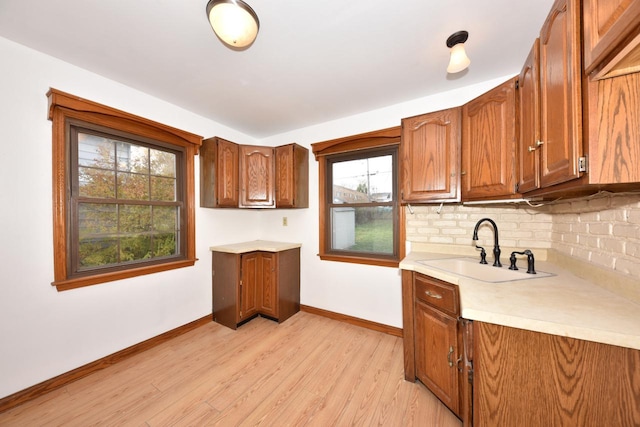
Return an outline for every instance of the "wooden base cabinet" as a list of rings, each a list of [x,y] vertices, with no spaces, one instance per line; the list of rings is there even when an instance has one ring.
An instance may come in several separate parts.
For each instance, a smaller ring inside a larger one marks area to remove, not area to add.
[[[465,425],[471,425],[469,370],[463,339],[465,335],[465,327],[460,315],[458,290],[456,286],[421,274],[402,270],[403,300],[403,329],[405,380],[413,382],[418,379],[455,414],[462,419]]]
[[[212,251],[213,320],[234,330],[241,324],[260,314],[281,323],[300,310],[300,248],[295,248],[277,252],[255,251],[240,254]]]
[[[474,367],[473,406],[474,426],[640,426],[640,351],[626,348],[490,324],[476,321],[473,325],[473,363]]]

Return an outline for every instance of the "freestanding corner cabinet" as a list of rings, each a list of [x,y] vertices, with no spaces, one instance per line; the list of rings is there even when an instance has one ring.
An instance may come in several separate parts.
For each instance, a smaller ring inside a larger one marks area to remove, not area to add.
[[[249,242],[209,248],[212,252],[212,313],[213,321],[233,329],[259,315],[280,322],[284,321],[300,310],[300,244],[256,240]]]

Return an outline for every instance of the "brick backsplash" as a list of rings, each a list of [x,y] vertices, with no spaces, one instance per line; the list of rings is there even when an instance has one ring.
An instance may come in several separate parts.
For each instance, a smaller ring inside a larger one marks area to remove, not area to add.
[[[473,229],[478,220],[487,217],[496,221],[499,230],[500,246],[506,248],[533,249],[538,248],[553,249],[561,253],[640,280],[640,194],[618,195],[601,194],[596,196],[532,206],[525,204],[468,205],[452,204],[406,207],[406,237],[408,241],[424,243],[471,246]],[[485,246],[489,252],[493,245],[491,226],[482,226],[479,232],[479,244]]]
[[[628,275],[640,280],[640,194],[632,195],[608,195],[592,198],[586,198],[549,205],[549,211],[553,221],[552,236],[552,248],[560,252],[593,264]]]
[[[551,248],[552,224],[551,216],[546,212],[547,208],[533,208],[526,205],[500,205],[468,206],[457,204],[445,204],[441,206],[412,206],[413,214],[407,208],[406,213],[406,237],[408,241],[417,242],[471,246],[473,230],[478,220],[488,217],[497,223],[501,247],[520,248]],[[479,244],[485,246],[489,251],[493,244],[493,238],[492,227],[488,224],[479,229]]]

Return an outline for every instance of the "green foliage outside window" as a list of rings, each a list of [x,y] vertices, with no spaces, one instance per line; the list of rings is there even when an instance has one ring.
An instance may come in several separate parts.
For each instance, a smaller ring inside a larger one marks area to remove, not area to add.
[[[77,231],[78,253],[77,262],[79,270],[109,266],[177,255],[179,251],[179,205],[177,189],[176,153],[90,133],[78,132],[77,137],[77,205],[78,227]]]

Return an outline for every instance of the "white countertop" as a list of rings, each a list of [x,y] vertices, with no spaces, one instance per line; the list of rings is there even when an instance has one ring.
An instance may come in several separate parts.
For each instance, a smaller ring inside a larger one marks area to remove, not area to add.
[[[214,246],[210,247],[210,251],[240,254],[257,251],[274,252],[278,252],[301,247],[300,243],[281,242],[261,240],[252,241]]]
[[[457,285],[459,289],[462,318],[534,331],[631,348],[640,350],[640,304],[581,278],[549,262],[535,261],[536,270],[554,274],[553,276],[498,283],[484,282],[419,263],[417,261],[457,257],[456,255],[430,252],[411,252],[400,264],[400,269],[418,272]],[[487,269],[498,268],[491,266],[493,256],[489,253]],[[519,259],[518,266],[526,269],[526,260]],[[508,262],[502,268],[508,268]]]

